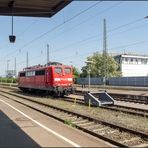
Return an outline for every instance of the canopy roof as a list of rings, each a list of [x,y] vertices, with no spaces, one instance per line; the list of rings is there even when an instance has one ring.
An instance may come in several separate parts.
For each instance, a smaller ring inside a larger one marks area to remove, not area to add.
[[[55,14],[62,9],[72,1],[73,0],[0,0],[0,15],[12,16],[11,15],[13,14],[15,16],[24,16],[29,17],[27,16],[34,17],[51,17]]]

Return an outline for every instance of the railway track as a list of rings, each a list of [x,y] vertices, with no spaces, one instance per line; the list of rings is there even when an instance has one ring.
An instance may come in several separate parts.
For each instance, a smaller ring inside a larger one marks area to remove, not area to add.
[[[33,100],[28,99],[27,97],[22,97],[21,95],[9,94],[11,93],[8,94],[1,92],[0,95],[7,98],[26,106],[42,113],[46,115],[56,119],[60,121],[75,127],[94,136],[102,139],[109,142],[114,145],[116,146],[127,147],[147,147],[148,145],[148,134],[139,131],[133,130],[123,126],[114,124],[88,116],[75,112],[74,112],[51,105],[49,105]]]
[[[135,115],[144,117],[148,117],[148,110],[141,109],[128,107],[126,106],[115,105],[111,106],[101,106],[100,108],[106,109],[114,111],[118,111],[119,113],[119,111],[125,113]],[[74,98],[70,97],[67,97],[63,99],[66,101],[73,102],[75,101]],[[84,100],[80,99],[76,99],[76,103],[83,104],[84,106]]]
[[[124,94],[120,94],[110,93],[111,96],[117,101],[131,102],[135,103],[144,104],[148,104],[148,97],[146,96],[140,96],[134,95]],[[2,87],[8,89],[15,89],[13,90],[19,89],[15,86],[16,87],[4,86],[1,85],[0,87]],[[85,91],[81,92],[83,91],[76,90],[75,94],[78,95],[82,95],[80,96],[84,95]]]
[[[110,110],[118,112],[121,112],[134,115],[144,117],[148,117],[148,110],[140,109],[131,107],[116,105],[112,106],[102,106],[101,108]],[[63,98],[62,99],[62,100],[70,102],[74,102],[75,101],[74,99],[76,98],[70,97],[65,97]],[[85,104],[83,99],[78,99],[77,97],[76,102],[77,103],[82,105],[86,105]],[[21,94],[25,94],[26,96],[26,93],[22,93],[22,91],[18,91],[17,93],[19,92]],[[2,91],[0,92],[6,92],[4,91],[0,90]]]
[[[148,97],[146,96],[140,96],[134,95],[124,94],[120,94],[110,93],[108,94],[114,98],[114,100],[119,101],[130,102],[142,104],[148,104]],[[83,96],[85,94],[85,90],[84,92],[80,91],[76,91],[76,94],[79,95]]]

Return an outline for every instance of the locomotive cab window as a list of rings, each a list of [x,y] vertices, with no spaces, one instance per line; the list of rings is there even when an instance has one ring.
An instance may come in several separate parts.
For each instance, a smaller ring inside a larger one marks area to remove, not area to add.
[[[55,73],[61,74],[62,72],[62,68],[60,67],[55,67],[54,69]]]
[[[67,74],[71,73],[71,68],[66,68],[65,67],[64,72]]]

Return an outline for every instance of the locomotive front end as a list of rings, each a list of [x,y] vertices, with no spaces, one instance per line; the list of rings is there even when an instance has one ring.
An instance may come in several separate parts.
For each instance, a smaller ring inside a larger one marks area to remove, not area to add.
[[[61,65],[63,66],[55,66],[53,71],[54,83],[53,82],[54,86],[54,90],[55,94],[59,95],[57,96],[62,96],[72,94],[74,90],[73,89],[73,73],[72,68],[71,66],[67,66]]]

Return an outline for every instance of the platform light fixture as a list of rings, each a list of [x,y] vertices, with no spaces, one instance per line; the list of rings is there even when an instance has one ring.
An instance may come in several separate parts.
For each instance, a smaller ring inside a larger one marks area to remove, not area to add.
[[[12,34],[10,36],[9,34],[9,39],[10,43],[15,43],[16,37],[17,36],[13,35],[13,11],[14,4],[14,0],[13,0],[9,2],[8,7],[10,8],[12,15],[12,21],[11,19],[12,27],[11,25],[12,29]]]
[[[95,63],[92,61],[88,60],[84,62],[87,64],[88,64],[88,86],[90,92],[90,64]]]

